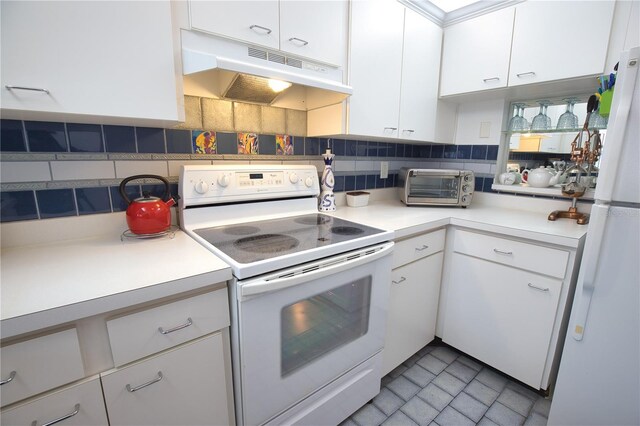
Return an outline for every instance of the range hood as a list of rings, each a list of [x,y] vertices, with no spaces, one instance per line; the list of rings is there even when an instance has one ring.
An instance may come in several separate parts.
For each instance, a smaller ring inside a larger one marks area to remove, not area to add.
[[[226,39],[195,31],[182,30],[182,56],[184,80],[184,91],[186,95],[215,98],[254,103],[301,110],[309,110],[339,103],[352,94],[352,88],[342,83],[343,77],[342,69],[289,56],[285,53]],[[272,86],[283,84],[282,82],[290,83],[290,87],[273,89]]]

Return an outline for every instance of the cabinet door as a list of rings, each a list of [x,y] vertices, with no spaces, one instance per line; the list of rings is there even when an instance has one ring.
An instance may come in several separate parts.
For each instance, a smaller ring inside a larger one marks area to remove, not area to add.
[[[383,376],[388,373],[434,339],[440,287],[443,253],[440,252],[393,270],[387,326],[383,356]]]
[[[443,341],[537,389],[540,387],[546,361],[562,284],[560,280],[489,262],[453,252],[450,280],[448,286],[446,310],[444,316]]]
[[[179,115],[170,8],[170,1],[138,2],[119,2],[116,6],[109,2],[41,2],[3,1],[1,5],[1,102],[3,110],[26,111],[41,113],[75,114],[144,119],[178,121]],[[49,92],[17,89],[7,91],[5,85],[45,89]]]
[[[607,1],[580,1],[538,2],[534,1],[519,4],[516,9],[509,80],[509,86],[516,86],[526,84],[571,78],[603,73],[615,3]]]
[[[439,62],[442,38],[442,28],[411,10],[405,10],[404,42],[402,64],[402,80],[400,101],[399,138],[426,141],[433,141],[435,137],[436,119],[438,102]]]
[[[33,424],[42,425],[58,420],[66,426],[82,426],[107,425],[108,423],[99,379],[97,378],[68,387],[14,408],[1,412],[2,425],[29,425]]]
[[[279,27],[278,0],[265,0],[263,1],[189,1],[190,24],[193,29],[208,32],[274,49],[279,49]]]
[[[353,94],[349,99],[349,123],[348,134],[385,137],[398,137],[398,129],[403,35],[404,7],[394,0],[379,0],[365,1],[359,0],[351,2],[351,47],[350,56],[351,66],[349,83],[353,88]]]
[[[207,424],[228,425],[231,420],[229,413],[224,349],[221,332],[102,376],[104,395],[111,425],[203,425]]]
[[[510,53],[514,16],[514,8],[509,8],[494,12],[447,27],[444,32],[440,94],[443,96],[503,87],[507,86]]]
[[[296,55],[309,58],[314,60],[339,66],[343,65],[346,51],[347,15],[347,2],[342,0],[334,1],[280,1],[280,50]]]

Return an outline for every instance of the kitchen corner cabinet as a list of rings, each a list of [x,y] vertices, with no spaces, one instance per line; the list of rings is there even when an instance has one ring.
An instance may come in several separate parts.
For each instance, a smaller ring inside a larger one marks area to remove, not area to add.
[[[568,298],[576,281],[573,273],[577,250],[549,246],[506,237],[454,229],[443,282],[438,322],[443,341],[513,377],[537,389],[548,389],[552,372],[556,369],[565,333],[569,307]]]
[[[383,360],[383,376],[388,373],[414,354],[424,346],[433,340],[435,333],[443,258],[445,229],[397,241],[394,249],[392,279]]]
[[[189,1],[191,28],[198,30],[289,53],[294,55],[337,66],[343,65],[345,59],[347,30],[347,2],[343,0],[329,1],[278,1],[274,0],[258,1],[197,1]]]
[[[462,93],[507,87],[512,34],[515,8],[507,8],[452,25],[445,28],[444,33],[440,95],[445,96]]]
[[[349,84],[353,87],[354,93],[349,100],[349,113],[348,134],[422,141],[435,141],[439,103],[437,97],[442,30],[439,26],[396,2],[388,1],[352,2],[351,33],[351,45],[358,47],[351,50],[351,64]]]
[[[104,123],[125,123],[132,119],[169,124],[184,120],[184,112],[179,69],[175,62],[170,1],[138,2],[119,2],[117,6],[109,2],[43,2],[3,1],[1,5],[1,80],[0,99],[3,117],[72,120],[86,120],[93,116],[101,116]]]

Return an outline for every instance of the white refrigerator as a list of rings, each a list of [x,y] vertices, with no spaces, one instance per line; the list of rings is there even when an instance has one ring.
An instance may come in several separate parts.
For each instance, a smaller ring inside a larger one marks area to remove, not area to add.
[[[547,425],[640,425],[640,151],[640,88],[639,75],[640,46],[622,54],[619,64],[612,109],[606,134],[595,196],[596,201],[592,209],[573,305]]]

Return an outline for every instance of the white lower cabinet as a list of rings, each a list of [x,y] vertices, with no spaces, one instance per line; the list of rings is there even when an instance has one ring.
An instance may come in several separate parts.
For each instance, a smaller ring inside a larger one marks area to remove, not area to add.
[[[3,426],[24,425],[44,425],[58,423],[68,426],[81,426],[108,425],[99,378],[95,378],[67,387],[61,390],[50,393],[43,397],[7,410],[0,413],[0,422]]]
[[[446,310],[443,341],[535,388],[539,388],[546,361],[562,284],[561,280],[509,267],[454,252],[452,262],[453,267],[448,292],[449,301]]]
[[[230,402],[227,395],[228,384],[225,369],[225,359],[222,333],[220,332],[109,373],[102,374],[105,401],[111,425],[227,425],[232,423],[229,413]]]
[[[443,257],[444,253],[440,252],[392,270],[392,280],[387,327],[383,360],[383,375],[385,375],[434,339],[435,333]]]

